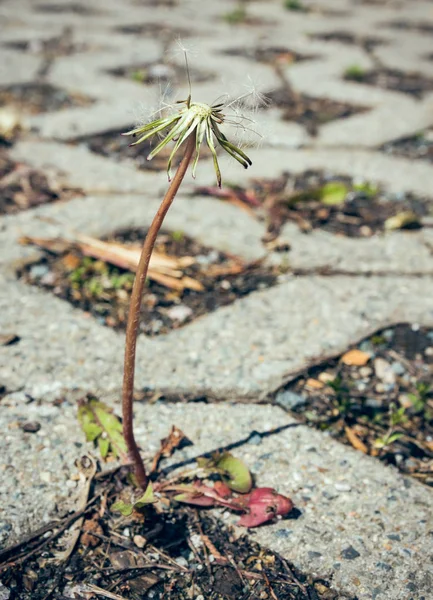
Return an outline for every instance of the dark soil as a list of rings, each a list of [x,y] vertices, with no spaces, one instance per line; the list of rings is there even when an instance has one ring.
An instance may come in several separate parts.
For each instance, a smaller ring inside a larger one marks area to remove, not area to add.
[[[397,20],[390,23],[383,24],[383,26],[389,27],[395,29],[405,30],[410,31],[415,31],[421,33],[426,33],[430,34],[433,33],[433,23],[425,22],[414,22]]]
[[[132,160],[136,168],[143,170],[164,171],[167,169],[167,162],[173,147],[167,146],[163,149],[149,162],[146,158],[151,151],[158,143],[157,139],[149,139],[135,146],[130,146],[135,140],[130,136],[122,136],[126,131],[133,128],[132,124],[131,127],[120,130],[116,130],[77,139],[75,142],[85,144],[91,151],[103,156],[111,158],[117,161],[128,160]],[[210,151],[206,145],[202,145],[200,152],[200,160],[210,156]],[[173,171],[181,160],[181,155],[177,155],[173,161]]]
[[[11,600],[43,600],[51,596],[57,600],[90,597],[92,588],[106,597],[123,599],[186,600],[201,598],[208,600],[257,600],[261,599],[292,600],[350,600],[350,597],[330,589],[329,583],[317,577],[306,576],[281,557],[225,526],[210,513],[182,507],[159,514],[149,511],[145,514],[135,513],[130,517],[123,517],[109,510],[125,483],[119,472],[96,483],[94,494],[104,494],[87,512],[83,527],[88,533],[82,535],[70,559],[59,564],[49,562],[61,547],[57,541],[48,542],[42,534],[13,551],[0,557],[0,576]]]
[[[4,44],[5,47],[35,55],[40,55],[55,58],[59,56],[68,56],[75,53],[84,52],[90,49],[90,44],[74,42],[73,37],[73,32],[72,28],[66,27],[62,33],[58,36],[38,39],[11,41]]]
[[[276,395],[275,401],[298,418],[344,443],[396,467],[402,472],[412,476],[433,487],[433,330],[421,328],[416,325],[402,324],[379,332],[355,346],[360,352],[358,366],[346,364],[353,362],[347,353],[340,357],[310,369]]]
[[[86,5],[72,2],[60,2],[57,4],[37,4],[34,8],[35,11],[44,13],[65,14],[74,14],[86,16],[96,15],[100,12]]]
[[[408,94],[420,99],[427,93],[433,91],[433,80],[416,73],[409,73],[393,69],[379,69],[372,71],[366,71],[364,72],[360,69],[351,73],[349,68],[345,75],[345,79],[347,80],[375,86],[386,89],[397,91]]]
[[[122,77],[145,84],[150,84],[160,82],[168,82],[173,86],[188,85],[188,74],[184,66],[159,62],[153,63],[142,63],[114,69],[108,72],[116,76]],[[214,79],[214,75],[210,73],[193,68],[189,68],[190,81],[193,83],[201,83]]]
[[[62,200],[67,200],[74,196],[81,195],[81,190],[68,188],[58,181],[54,174],[48,175],[27,166],[21,163],[17,163],[8,158],[7,152],[0,152],[0,214],[13,214],[46,203]]]
[[[182,268],[183,276],[190,277],[203,286],[204,290],[186,289],[179,291],[150,279],[144,296],[140,322],[141,331],[152,336],[166,333],[220,307],[231,303],[255,290],[270,287],[276,283],[278,275],[277,271],[258,264],[245,265],[237,259],[203,246],[180,232],[159,234],[155,251],[174,257],[192,257],[196,259],[192,265]],[[134,277],[132,273],[84,256],[76,250],[59,256],[46,252],[44,259],[36,264],[26,266],[19,274],[26,282],[51,290],[58,296],[96,317],[102,324],[118,329],[125,329],[131,289]],[[120,232],[113,237],[112,241],[129,242],[142,244],[146,232],[139,229]]]
[[[222,53],[231,56],[240,56],[257,62],[270,63],[277,61],[290,64],[314,58],[314,56],[310,56],[302,55],[286,47],[280,46],[254,46],[250,47],[237,47],[226,50]]]
[[[294,121],[306,127],[307,131],[312,135],[316,135],[320,126],[328,122],[338,119],[346,118],[365,111],[364,107],[355,106],[335,101],[325,98],[315,98],[302,94],[296,93],[284,87],[266,93],[266,96],[270,101],[269,107],[276,107],[284,109],[282,115],[283,120]]]
[[[0,88],[0,106],[10,105],[27,114],[38,114],[46,112],[50,112],[68,108],[89,106],[94,101],[78,93],[72,94],[46,83],[26,83],[24,84],[16,84],[6,87]]]
[[[314,34],[310,36],[311,38],[326,41],[334,41],[349,45],[357,45],[369,50],[386,43],[385,41],[378,37],[370,36],[357,36],[345,31],[336,31],[330,33]]]
[[[412,159],[424,159],[433,162],[433,130],[428,130],[428,131],[412,136],[400,139],[384,144],[381,148],[381,150],[388,154],[405,157]]]
[[[121,33],[131,35],[136,35],[154,37],[165,37],[169,39],[185,38],[191,36],[191,31],[186,29],[173,27],[170,25],[163,23],[132,23],[134,24],[121,26],[116,28],[115,31]]]
[[[241,202],[254,209],[258,217],[266,220],[268,227],[266,241],[270,241],[277,237],[283,225],[288,222],[295,222],[304,233],[316,229],[323,229],[338,235],[353,237],[368,237],[383,231],[388,218],[407,211],[413,212],[414,220],[408,227],[417,228],[421,227],[421,219],[429,210],[427,202],[409,193],[396,195],[388,192],[366,182],[356,182],[348,177],[328,174],[320,171],[309,170],[299,174],[286,172],[277,179],[252,179],[249,187],[243,188],[223,189],[220,197]],[[340,192],[340,198],[326,198],[327,189],[332,194],[333,187]],[[199,188],[200,193],[214,194],[215,189]],[[334,205],[327,202],[339,200]]]

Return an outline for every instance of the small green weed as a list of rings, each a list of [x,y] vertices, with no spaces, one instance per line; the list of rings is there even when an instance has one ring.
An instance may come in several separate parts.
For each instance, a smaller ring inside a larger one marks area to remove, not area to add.
[[[344,77],[347,79],[355,81],[362,81],[365,79],[366,73],[365,69],[358,65],[350,65],[352,66],[347,67],[344,73]]]

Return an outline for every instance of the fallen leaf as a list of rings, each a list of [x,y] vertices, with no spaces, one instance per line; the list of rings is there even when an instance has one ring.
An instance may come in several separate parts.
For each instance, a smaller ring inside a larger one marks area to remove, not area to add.
[[[388,218],[385,222],[384,225],[385,230],[391,231],[411,227],[411,228],[420,227],[421,225],[420,219],[418,215],[412,211],[402,211],[396,215]]]
[[[346,426],[345,428],[345,432],[348,439],[352,446],[356,449],[364,453],[364,454],[368,454],[368,448],[364,443],[350,427]]]
[[[347,185],[341,182],[335,181],[337,182],[330,182],[326,184],[321,188],[320,193],[320,200],[323,204],[332,206],[342,204],[345,200],[348,193],[349,189]]]
[[[344,354],[341,358],[342,363],[348,366],[363,366],[367,364],[371,357],[369,353],[356,349],[352,349]]]
[[[20,244],[33,244],[56,254],[62,254],[75,248],[85,255],[133,272],[137,270],[142,248],[140,245],[129,245],[116,242],[107,242],[91,237],[76,233],[70,240],[59,238],[53,238],[21,237]],[[189,289],[200,292],[204,290],[203,284],[194,278],[183,275],[183,270],[195,263],[194,257],[187,256],[181,257],[175,257],[154,251],[151,257],[147,277],[169,288],[179,291]]]
[[[277,516],[283,516],[289,513],[293,508],[293,504],[290,498],[277,493],[273,488],[255,488],[249,495],[247,507],[249,512],[241,517],[237,524],[246,527],[256,527],[274,519]]]
[[[244,462],[228,453],[224,453],[216,462],[217,469],[224,471],[221,474],[223,480],[231,490],[241,493],[246,493],[250,491],[252,484],[252,480],[250,472]]]
[[[308,378],[306,382],[306,387],[310,388],[311,389],[321,389],[324,387],[324,383],[316,379],[310,378]]]
[[[169,435],[161,440],[159,450],[154,457],[150,471],[152,473],[156,471],[161,457],[168,458],[173,454],[175,450],[187,446],[192,445],[192,443],[189,439],[180,429],[173,425]]]
[[[103,535],[103,531],[101,526],[99,523],[97,518],[92,518],[84,521],[82,528],[81,542],[85,547],[89,547],[93,548],[100,544],[101,540],[96,536],[91,534],[95,533],[99,535]]]

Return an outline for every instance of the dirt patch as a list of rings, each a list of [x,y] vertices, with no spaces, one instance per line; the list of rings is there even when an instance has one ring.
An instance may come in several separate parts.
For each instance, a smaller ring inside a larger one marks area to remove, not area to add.
[[[300,174],[286,172],[276,179],[252,179],[250,185],[245,188],[236,187],[219,190],[215,188],[198,188],[198,193],[214,195],[239,205],[240,203],[259,218],[266,221],[268,226],[266,241],[274,240],[278,235],[283,225],[288,222],[296,222],[302,231],[308,232],[314,229],[323,229],[332,233],[349,237],[369,237],[386,229],[411,228],[419,228],[422,223],[422,217],[429,214],[429,206],[426,201],[411,194],[392,194],[368,182],[356,181],[348,177],[328,174],[321,171],[308,170]],[[389,220],[400,215],[402,219],[402,224]]]
[[[158,140],[152,139],[146,140],[135,146],[131,146],[134,140],[131,136],[125,136],[121,134],[134,127],[132,126],[121,130],[115,130],[100,134],[80,138],[76,139],[74,143],[82,144],[97,154],[114,159],[118,162],[127,160],[132,161],[135,167],[141,170],[164,171],[167,169],[167,163],[173,147],[167,146],[160,151],[152,160],[148,161],[147,157],[157,144]],[[200,161],[211,156],[207,145],[202,145],[200,152]],[[173,158],[173,170],[177,167],[182,158],[179,154]]]
[[[7,87],[0,88],[0,106],[10,105],[21,112],[33,115],[47,112],[51,112],[69,108],[80,107],[85,107],[92,104],[93,100],[79,93],[70,93],[46,83],[38,83],[15,84]]]
[[[191,36],[191,31],[183,28],[176,28],[164,23],[134,23],[136,24],[125,25],[115,28],[115,32],[131,35],[136,35],[152,37],[165,37],[169,39],[183,38]]]
[[[118,77],[123,77],[144,84],[150,84],[160,82],[168,82],[173,86],[188,85],[188,75],[184,65],[180,66],[168,63],[156,62],[154,63],[142,63],[113,69],[108,72]],[[189,71],[190,81],[193,83],[200,83],[209,81],[215,78],[214,74],[190,67]]]
[[[403,20],[398,20],[387,23],[383,23],[382,26],[394,29],[402,30],[407,31],[415,31],[421,33],[433,34],[433,23],[425,22],[414,22]]]
[[[379,69],[372,71],[365,71],[361,68],[357,67],[349,67],[346,71],[344,79],[349,81],[353,81],[386,89],[401,92],[415,97],[420,99],[427,93],[433,91],[433,80],[416,73],[409,73],[393,69]]]
[[[304,126],[310,135],[317,135],[320,126],[333,120],[347,118],[353,115],[365,112],[366,108],[335,101],[325,98],[314,98],[307,95],[295,93],[293,90],[283,87],[276,90],[271,91],[265,94],[270,101],[269,107],[277,107],[283,109],[282,116],[283,120],[294,121]]]
[[[51,561],[65,545],[50,538],[66,518],[53,525],[44,528],[19,547],[2,553],[0,566],[3,585],[2,590],[10,600],[43,600],[53,595],[60,600],[69,598],[102,597],[136,600],[147,598],[157,600],[187,600],[203,598],[207,600],[257,600],[261,599],[292,600],[356,600],[331,589],[329,583],[315,576],[305,575],[280,556],[260,546],[245,535],[240,535],[210,514],[187,507],[168,510],[158,514],[150,509],[125,518],[110,510],[125,482],[125,475],[118,471],[96,482],[92,506],[84,512],[83,530],[76,547],[69,559],[55,563]]]
[[[256,62],[271,63],[278,61],[288,64],[314,59],[314,56],[303,55],[286,47],[280,46],[256,46],[254,47],[237,47],[228,49],[223,51],[223,54],[231,56],[240,56]]]
[[[159,234],[155,250],[163,255],[178,258],[191,257],[190,265],[182,266],[182,277],[191,278],[192,284],[182,290],[150,279],[143,300],[140,331],[148,335],[155,336],[183,326],[201,316],[231,303],[255,290],[269,287],[277,283],[278,271],[256,263],[247,265],[237,259],[202,245],[179,232]],[[134,277],[131,272],[120,269],[104,262],[85,257],[77,251],[68,251],[59,256],[46,252],[43,260],[25,267],[18,275],[28,283],[50,290],[56,295],[96,317],[100,323],[118,329],[125,329],[131,289]],[[110,241],[142,244],[146,231],[137,229],[117,233]]]
[[[311,38],[326,41],[335,41],[343,44],[360,46],[368,50],[374,49],[376,47],[387,43],[386,41],[378,37],[370,36],[357,36],[348,32],[342,31],[329,32],[331,33],[314,34],[310,35]]]
[[[82,194],[81,190],[68,188],[52,173],[43,173],[24,164],[12,161],[5,152],[0,152],[0,214],[12,214],[47,203],[69,199]]]
[[[433,486],[433,330],[421,328],[417,325],[402,324],[379,332],[362,342],[340,357],[310,369],[276,395],[275,401],[294,415],[317,429],[328,432],[332,437],[365,453],[377,457],[385,463],[394,465],[403,473],[411,475],[427,485]]]
[[[400,156],[412,159],[421,159],[433,162],[433,130],[431,129],[413,136],[402,138],[385,144],[379,149],[384,152],[396,156]]]
[[[100,14],[100,12],[88,6],[82,4],[70,2],[63,2],[65,3],[51,4],[38,4],[32,9],[36,12],[59,14],[73,14],[85,16],[90,16]]]
[[[95,47],[83,42],[75,42],[73,38],[73,29],[67,26],[62,33],[58,36],[28,40],[23,40],[11,41],[4,44],[4,47],[35,55],[47,57],[69,56],[76,53],[85,52]]]

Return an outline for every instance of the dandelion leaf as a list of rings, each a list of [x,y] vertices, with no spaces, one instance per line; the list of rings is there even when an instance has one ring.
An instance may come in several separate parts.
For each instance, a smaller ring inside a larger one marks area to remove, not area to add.
[[[81,401],[78,412],[78,418],[87,440],[88,441],[97,443],[102,458],[106,458],[111,452],[117,459],[127,455],[127,450],[125,441],[123,437],[122,425],[118,417],[114,415],[108,406],[94,398],[91,397]]]

